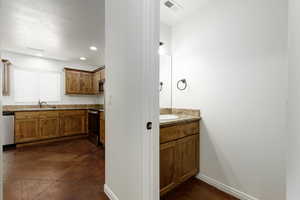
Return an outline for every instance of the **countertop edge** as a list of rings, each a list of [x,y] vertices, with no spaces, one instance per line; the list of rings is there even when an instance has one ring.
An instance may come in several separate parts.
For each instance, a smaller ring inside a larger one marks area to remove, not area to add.
[[[192,122],[196,122],[201,120],[203,118],[199,117],[192,116],[188,117],[187,117],[183,119],[180,119],[172,120],[164,122],[160,122],[160,128],[168,127],[171,126],[181,124]]]
[[[54,109],[44,108],[46,109],[40,108],[42,109],[36,108],[37,109],[33,108],[35,109],[17,109],[5,110],[2,112],[34,112],[51,111],[56,111],[73,110],[93,110],[103,112],[104,110],[105,109],[89,108],[52,108]]]

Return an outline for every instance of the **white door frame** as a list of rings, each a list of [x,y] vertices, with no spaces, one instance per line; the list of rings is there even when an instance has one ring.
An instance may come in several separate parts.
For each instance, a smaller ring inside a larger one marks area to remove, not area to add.
[[[105,182],[104,191],[111,200],[159,200],[160,196],[159,191],[159,80],[159,57],[158,53],[159,43],[159,29],[160,9],[159,0],[106,0],[106,54],[105,58],[106,66],[105,111],[106,109],[105,122],[106,126],[105,163]],[[148,131],[146,127],[147,122],[152,122],[152,129]],[[122,118],[119,116],[127,116],[123,113],[128,112],[128,118]],[[130,161],[136,163],[126,163],[126,155]],[[128,78],[127,80],[122,77],[122,73]],[[132,166],[136,171],[132,172]]]

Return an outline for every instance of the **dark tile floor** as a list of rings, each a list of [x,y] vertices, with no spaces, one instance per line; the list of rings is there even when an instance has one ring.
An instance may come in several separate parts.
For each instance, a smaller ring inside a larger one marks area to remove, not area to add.
[[[97,147],[84,138],[78,140],[74,140],[48,144],[44,144],[39,146],[26,147],[4,152],[4,200],[109,200],[105,195],[103,191],[105,172],[104,151],[102,147]],[[210,186],[195,179],[192,179],[168,194],[161,198],[161,200],[238,200],[225,194]]]
[[[104,179],[105,174],[104,169],[104,153],[103,148],[98,147],[83,138],[79,140],[75,140],[30,147],[26,147],[15,150],[4,152],[4,200],[108,200],[103,191]]]

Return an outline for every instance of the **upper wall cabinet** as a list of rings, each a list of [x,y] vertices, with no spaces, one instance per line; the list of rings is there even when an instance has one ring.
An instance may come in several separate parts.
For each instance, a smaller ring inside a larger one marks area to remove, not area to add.
[[[65,90],[66,94],[80,94],[81,89],[80,80],[80,75],[81,73],[82,72],[73,70],[67,69],[65,71]]]
[[[94,94],[93,83],[93,73],[87,72],[81,72],[80,75],[80,92],[81,94],[85,94],[89,95],[90,94]]]
[[[65,93],[71,95],[77,95],[75,94],[84,95],[96,95],[101,93],[102,84],[104,79],[105,79],[104,74],[104,67],[103,67],[93,71],[87,71],[79,70],[75,69],[65,68]]]

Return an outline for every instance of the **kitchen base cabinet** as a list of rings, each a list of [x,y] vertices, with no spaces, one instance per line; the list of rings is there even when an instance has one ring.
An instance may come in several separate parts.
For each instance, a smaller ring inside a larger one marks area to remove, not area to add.
[[[72,111],[67,111],[60,114],[60,127],[61,135],[66,136],[70,135],[74,135],[78,134],[87,133],[87,119],[86,112],[84,111],[78,111],[80,112]]]
[[[59,115],[57,111],[47,111],[49,112],[42,111],[44,112],[39,112],[39,127],[40,139],[49,138],[59,137],[60,136],[59,129]]]
[[[102,145],[105,145],[105,119],[104,112],[100,112],[100,141]]]
[[[39,131],[39,119],[19,119],[15,121],[15,141],[18,142],[27,142],[31,141],[38,140],[40,136]]]
[[[67,111],[48,111],[26,112],[15,112],[15,143],[17,144],[42,140],[61,137],[65,136],[69,136],[83,134],[87,134],[87,114],[86,110],[71,110]]]
[[[195,123],[182,125],[176,125],[168,127],[164,127],[160,134],[160,138],[165,142],[160,144],[160,194],[161,196],[175,188],[178,185],[184,182],[188,179],[198,174],[199,170],[199,122]],[[196,127],[189,131],[181,128],[184,127]],[[174,130],[173,136],[169,137]],[[174,137],[175,134],[178,137]]]
[[[45,138],[49,138],[58,137],[60,136],[59,131],[59,119],[58,117],[56,118],[50,118],[40,119],[39,121],[40,133],[40,137],[41,139]]]

